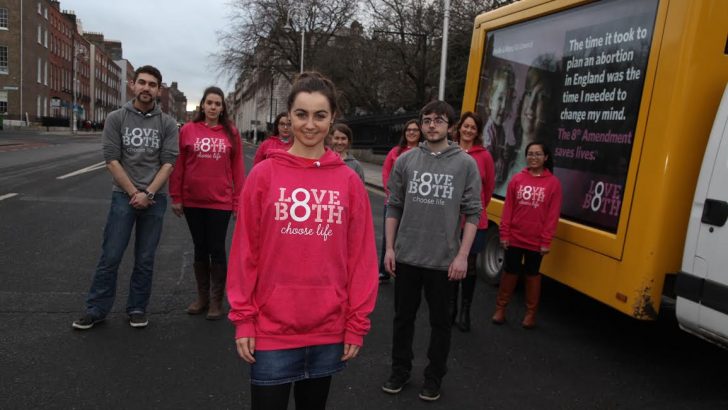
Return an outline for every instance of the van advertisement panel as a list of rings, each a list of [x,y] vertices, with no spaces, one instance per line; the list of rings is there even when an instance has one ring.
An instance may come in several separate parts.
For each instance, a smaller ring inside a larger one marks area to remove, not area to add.
[[[594,3],[488,32],[480,79],[476,110],[484,119],[483,139],[494,160],[496,168],[496,188],[493,196],[504,198],[508,182],[512,176],[526,167],[525,150],[530,141],[543,141],[549,146],[555,174],[562,183],[564,194],[561,217],[599,229],[616,232],[622,208],[622,202],[653,32],[658,0],[614,0]]]

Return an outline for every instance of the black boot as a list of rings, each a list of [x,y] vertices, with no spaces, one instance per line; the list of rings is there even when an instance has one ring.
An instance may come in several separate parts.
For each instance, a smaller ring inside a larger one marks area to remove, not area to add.
[[[448,308],[450,321],[451,326],[455,324],[456,319],[458,311],[457,310],[457,302],[460,284],[459,281],[451,281],[450,284],[450,296],[448,304]]]

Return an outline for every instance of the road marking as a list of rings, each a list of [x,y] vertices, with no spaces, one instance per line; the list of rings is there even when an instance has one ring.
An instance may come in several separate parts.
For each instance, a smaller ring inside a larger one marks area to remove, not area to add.
[[[103,161],[85,168],[57,177],[60,180],[85,173],[91,172],[105,167],[106,165],[105,161]]]
[[[18,193],[10,193],[8,194],[7,194],[0,196],[0,201],[14,197],[18,195]]]

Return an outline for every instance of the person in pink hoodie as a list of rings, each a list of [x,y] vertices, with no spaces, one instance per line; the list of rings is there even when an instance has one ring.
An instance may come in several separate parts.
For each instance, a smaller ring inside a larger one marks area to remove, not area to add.
[[[412,119],[405,122],[398,145],[392,148],[386,156],[382,168],[382,182],[386,196],[384,202],[383,225],[386,223],[387,205],[387,200],[389,193],[387,185],[391,171],[397,158],[401,155],[413,148],[417,147],[424,139],[418,119]],[[388,283],[390,275],[386,271],[384,265],[384,257],[386,245],[385,230],[383,226],[382,233],[382,240],[379,267],[379,279],[380,283]]]
[[[268,158],[254,167],[247,179],[240,204],[232,246],[227,290],[231,308],[228,318],[234,323],[237,352],[250,365],[252,409],[286,409],[292,385],[297,409],[325,409],[332,375],[343,369],[347,361],[356,357],[370,328],[369,316],[374,307],[377,294],[377,262],[371,210],[366,189],[357,174],[343,163],[339,155],[323,146],[337,113],[336,90],[330,80],[315,72],[303,72],[295,81],[288,99],[289,116],[292,123],[293,144],[288,151],[279,150],[271,151]]]
[[[229,120],[223,91],[217,87],[208,87],[203,94],[199,110],[194,120],[181,128],[179,140],[179,154],[170,181],[170,195],[172,199],[172,211],[179,217],[185,216],[194,244],[194,259],[193,268],[197,286],[197,299],[185,310],[193,316],[207,311],[207,319],[214,320],[223,318],[222,304],[224,296],[227,266],[225,244],[230,216],[237,207],[245,176],[242,147],[238,132]]]
[[[476,235],[468,256],[467,275],[462,281],[454,281],[450,282],[451,290],[449,308],[451,321],[463,332],[469,332],[471,327],[470,312],[476,281],[476,270],[477,255],[484,249],[488,220],[486,209],[491,199],[495,184],[495,169],[493,160],[490,154],[483,145],[483,122],[479,115],[470,112],[464,112],[461,117],[456,127],[455,142],[476,161],[481,181],[481,202],[483,210],[478,223]],[[458,319],[456,320],[458,313],[457,301],[460,288],[462,288],[461,300]]]
[[[560,182],[551,172],[553,164],[550,150],[543,142],[532,142],[527,145],[525,154],[528,166],[512,177],[507,188],[500,229],[500,241],[505,250],[504,267],[496,300],[496,310],[492,318],[492,323],[499,324],[505,323],[505,310],[517,283],[519,273],[523,273],[525,277],[526,314],[522,322],[523,328],[530,329],[535,326],[535,316],[540,299],[541,283],[540,266],[543,256],[549,253],[552,239],[557,229],[562,201],[562,190]]]
[[[254,165],[266,159],[269,152],[278,149],[286,150],[290,148],[293,141],[290,137],[290,129],[291,123],[288,114],[284,112],[278,114],[275,119],[273,131],[273,135],[272,135],[260,144],[254,157]]]

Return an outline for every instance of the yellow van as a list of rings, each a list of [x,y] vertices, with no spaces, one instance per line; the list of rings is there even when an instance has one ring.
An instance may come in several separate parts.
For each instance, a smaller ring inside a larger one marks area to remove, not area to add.
[[[674,296],[674,279],[680,270],[689,216],[706,145],[728,77],[728,0],[523,0],[479,16],[475,21],[462,110],[479,112],[486,122],[485,140],[496,164],[496,191],[487,211],[491,222],[486,249],[479,259],[479,267],[491,281],[497,280],[503,262],[497,228],[502,210],[505,188],[510,177],[525,166],[524,148],[531,140],[545,141],[552,149],[556,175],[562,182],[564,197],[558,230],[550,254],[543,260],[542,273],[637,319],[650,320],[657,317],[663,295]],[[491,106],[496,98],[506,99],[506,115],[490,116]]]

